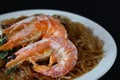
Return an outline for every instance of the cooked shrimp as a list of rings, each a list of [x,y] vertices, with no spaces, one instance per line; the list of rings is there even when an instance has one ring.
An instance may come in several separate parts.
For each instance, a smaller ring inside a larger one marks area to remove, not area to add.
[[[6,64],[6,67],[9,68],[22,64],[24,61],[28,61],[32,63],[33,65],[33,70],[39,73],[43,74],[47,76],[50,76],[54,78],[62,76],[66,74],[70,71],[72,70],[76,63],[77,59],[77,50],[73,43],[68,39],[67,34],[67,33],[64,27],[61,23],[59,23],[61,22],[53,17],[47,16],[43,15],[45,16],[34,16],[17,23],[12,26],[4,31],[8,36],[9,37],[9,41],[7,43],[0,47],[0,50],[5,50],[5,46],[6,48],[8,46],[7,50],[8,49],[21,45],[25,43],[26,44],[32,40],[33,40],[35,35],[37,35],[37,38],[34,39],[40,38],[39,39],[39,40],[24,47],[15,53],[14,53],[17,57]],[[50,57],[49,64],[47,65],[40,65],[36,63],[38,60],[42,60],[41,61],[47,58]],[[26,37],[28,40],[23,41]],[[21,27],[22,24],[22,29]],[[19,44],[14,44],[17,43]],[[9,31],[10,30],[12,31]],[[31,35],[33,36],[30,36]],[[13,46],[10,46],[11,45]]]
[[[18,46],[23,46],[35,41],[36,41],[42,38],[47,38],[52,36],[52,35],[56,36],[67,37],[66,34],[66,33],[65,29],[64,29],[62,24],[56,19],[52,18],[54,17],[44,16],[32,16],[19,22],[12,25],[8,28],[3,30],[2,32],[4,35],[5,33],[8,38],[8,42],[5,44],[1,46],[0,47],[0,51],[5,50],[11,49]]]

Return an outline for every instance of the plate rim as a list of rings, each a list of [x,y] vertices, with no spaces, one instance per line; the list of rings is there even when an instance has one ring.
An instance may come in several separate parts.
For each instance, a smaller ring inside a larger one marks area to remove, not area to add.
[[[5,13],[1,14],[0,13],[0,17],[3,16],[11,14],[15,14],[23,12],[37,11],[44,11],[42,12],[46,11],[50,11],[54,12],[58,11],[57,12],[69,14],[81,17],[81,18],[86,19],[91,22],[95,24],[97,24],[97,26],[98,26],[107,32],[107,35],[108,33],[110,37],[111,37],[114,44],[115,50],[114,51],[115,53],[113,54],[115,54],[113,59],[107,70],[103,72],[105,73],[102,74],[98,76],[100,77],[94,78],[93,79],[94,80],[96,80],[100,78],[107,73],[110,69],[110,67],[111,69],[114,64],[116,60],[117,54],[117,46],[115,41],[113,37],[108,31],[109,30],[107,30],[102,26],[96,22],[86,17],[79,14],[78,14],[71,12],[61,10],[47,9],[28,9],[26,10],[19,10]],[[81,79],[81,77],[84,77],[82,76],[77,78],[75,78],[75,80],[79,80],[79,78]],[[83,75],[86,75],[88,73],[90,72],[88,72]],[[97,67],[96,65],[95,69]],[[89,79],[89,80],[93,80],[91,79]],[[84,78],[82,79],[83,80],[84,80]],[[60,13],[60,15],[61,15],[61,14]],[[0,19],[0,21],[1,21],[1,20]],[[92,70],[91,69],[91,71],[92,71]]]

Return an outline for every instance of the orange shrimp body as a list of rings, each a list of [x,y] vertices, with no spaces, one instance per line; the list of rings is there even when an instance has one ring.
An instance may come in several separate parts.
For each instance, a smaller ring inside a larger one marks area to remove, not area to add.
[[[8,39],[8,42],[1,46],[0,47],[0,51],[5,50],[7,50],[18,46],[22,46],[25,45],[25,46],[15,53],[14,53],[17,57],[6,64],[6,67],[9,68],[13,67],[17,65],[20,65],[22,62],[27,61],[31,62],[33,65],[33,70],[44,75],[54,77],[52,78],[60,77],[66,74],[73,69],[76,63],[77,59],[77,50],[73,43],[68,39],[66,30],[59,20],[53,17],[45,15],[40,15],[42,16],[32,16],[28,18],[14,24],[10,27],[4,30],[3,29],[3,33],[7,35]],[[49,64],[47,65],[40,65],[36,63],[36,61],[41,60],[41,61],[47,58],[50,57]],[[54,64],[55,63],[57,64]]]

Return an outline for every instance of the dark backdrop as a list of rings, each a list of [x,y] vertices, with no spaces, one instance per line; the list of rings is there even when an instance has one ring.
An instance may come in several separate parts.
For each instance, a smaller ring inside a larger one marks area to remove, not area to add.
[[[115,40],[117,44],[118,49],[120,48],[120,43],[119,45],[120,39],[120,31],[118,26],[120,22],[119,21],[120,16],[119,2],[115,0],[112,1],[108,0],[95,0],[97,1],[91,0],[87,1],[83,0],[14,0],[16,1],[10,0],[1,0],[0,3],[0,14],[6,13],[9,12],[18,10],[33,9],[54,9],[67,11],[82,15],[83,16],[84,16],[91,19],[96,22],[103,26],[104,28],[108,30]],[[119,49],[118,51],[118,53],[117,58],[114,65],[112,67],[104,76],[99,79],[100,80],[112,80],[119,79],[119,75],[116,75],[120,73],[120,65],[119,61],[120,59],[119,55],[120,57]]]

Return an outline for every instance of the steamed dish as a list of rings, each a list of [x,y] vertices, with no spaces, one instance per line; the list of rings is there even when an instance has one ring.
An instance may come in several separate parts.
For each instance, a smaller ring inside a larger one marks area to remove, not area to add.
[[[55,15],[51,16],[40,14],[36,14],[38,15],[28,16],[23,16],[19,18],[15,19],[12,19],[1,21],[1,29],[2,35],[1,33],[0,50],[0,78],[4,79],[5,80],[11,79],[16,80],[36,80],[43,79],[54,80],[59,79],[63,80],[65,79],[69,80],[77,77],[80,76],[94,68],[99,62],[103,55],[103,44],[101,40],[100,40],[92,34],[92,31],[80,23],[76,22],[73,22],[67,18],[63,16]]]

